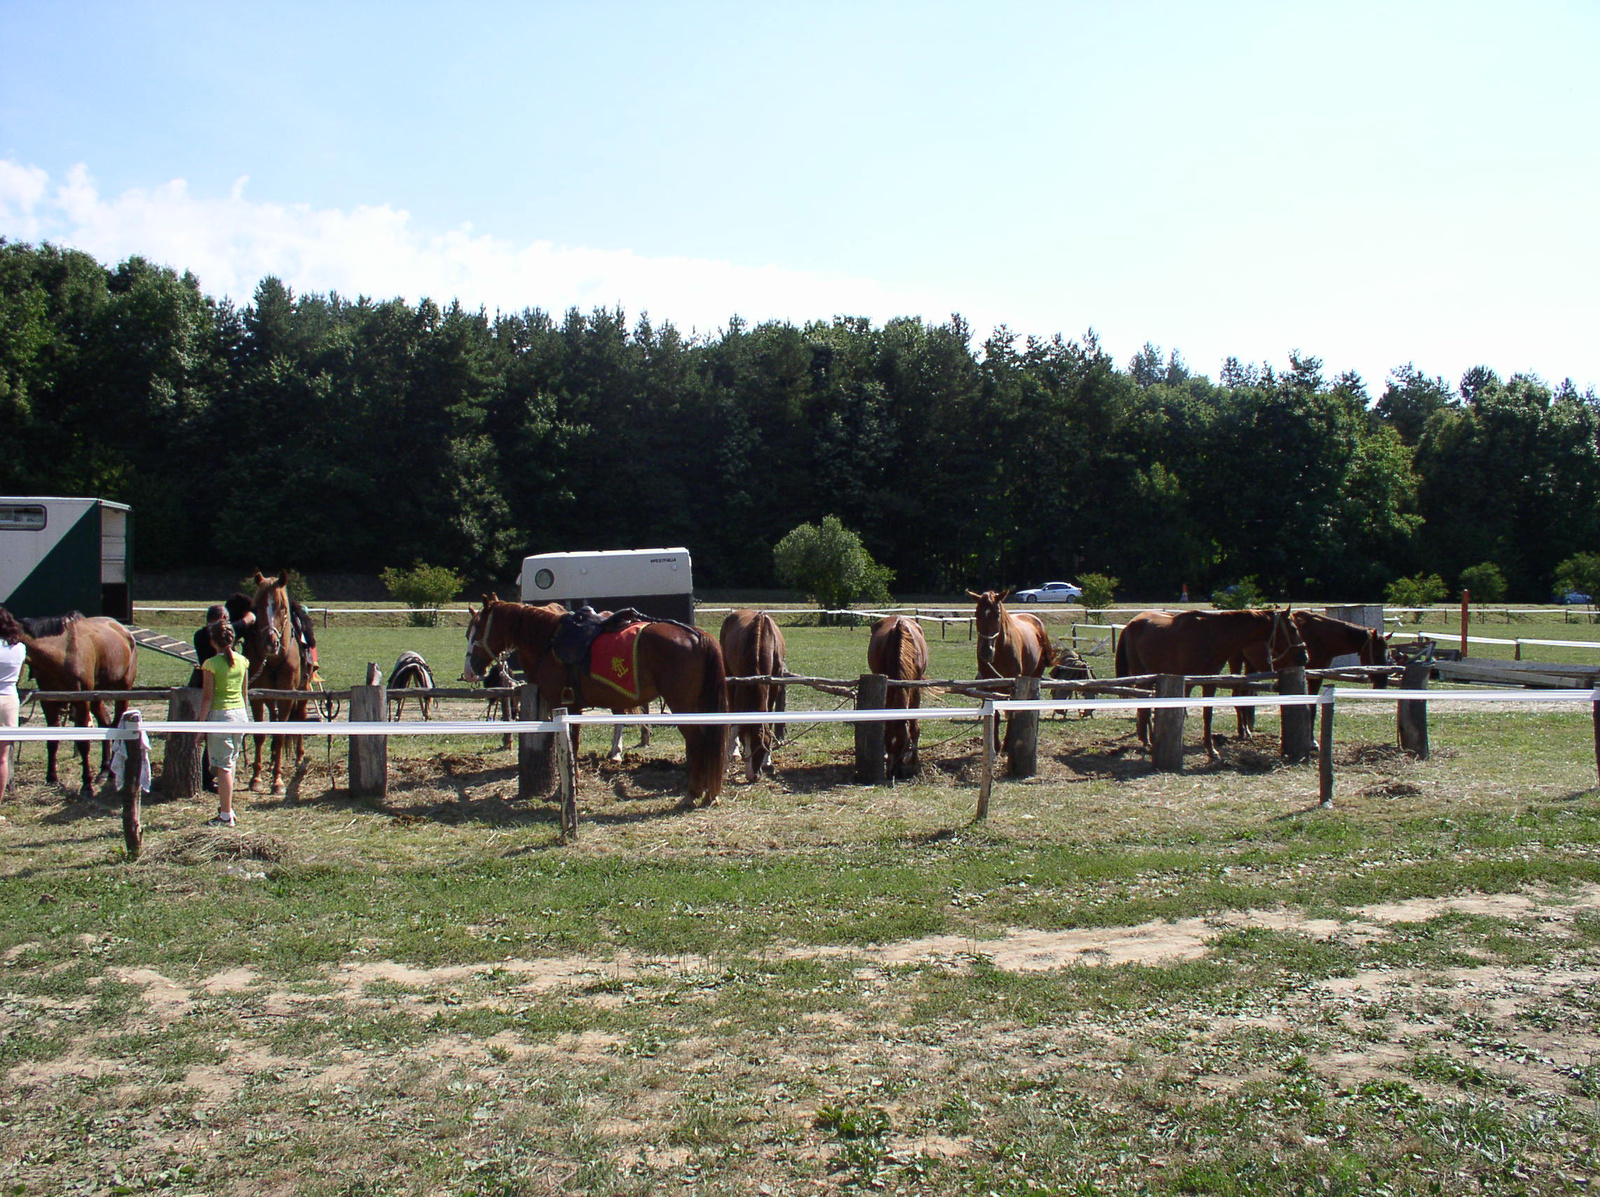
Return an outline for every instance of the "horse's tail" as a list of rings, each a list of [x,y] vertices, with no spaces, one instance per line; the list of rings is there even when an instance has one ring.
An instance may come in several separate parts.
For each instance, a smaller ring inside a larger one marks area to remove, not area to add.
[[[720,795],[724,777],[727,724],[684,726],[689,772],[689,793],[700,796],[707,805]],[[701,686],[696,708],[700,712],[727,712],[729,708],[724,663],[720,646],[714,638],[696,630],[701,649]]]
[[[1041,620],[1040,624],[1042,633],[1041,663],[1039,673],[1041,677],[1047,668],[1060,663],[1060,654],[1054,641]]]
[[[1118,638],[1115,653],[1115,668],[1117,677],[1127,677],[1132,676],[1130,665],[1129,651],[1127,645],[1126,627],[1122,636]]]

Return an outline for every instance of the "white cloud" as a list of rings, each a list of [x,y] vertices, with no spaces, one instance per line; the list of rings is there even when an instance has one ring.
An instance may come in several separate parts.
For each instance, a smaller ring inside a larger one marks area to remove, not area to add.
[[[253,201],[245,197],[246,178],[239,179],[226,197],[196,197],[183,179],[103,197],[85,165],[74,166],[58,186],[41,170],[0,159],[0,235],[28,241],[47,240],[82,250],[109,264],[136,254],[197,275],[205,292],[247,303],[261,277],[274,274],[298,291],[335,291],[348,296],[460,299],[465,306],[516,311],[535,306],[558,314],[570,307],[622,306],[632,317],[647,310],[659,321],[710,332],[736,313],[752,322],[773,317],[801,321],[836,312],[883,318],[919,312],[941,321],[950,310],[864,279],[680,257],[652,258],[621,250],[567,246],[544,240],[520,245],[462,226],[437,234],[417,229],[405,209],[364,205],[349,210]]]

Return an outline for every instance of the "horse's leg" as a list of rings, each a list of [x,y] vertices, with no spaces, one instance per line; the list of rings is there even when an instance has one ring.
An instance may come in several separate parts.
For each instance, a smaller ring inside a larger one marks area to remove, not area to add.
[[[612,738],[611,745],[608,755],[608,762],[615,764],[621,762],[623,758],[622,742],[626,725],[620,724],[614,724],[612,730]]]
[[[260,784],[264,735],[260,733],[253,734],[254,752],[252,772],[248,787],[249,791],[259,791]],[[252,722],[263,722],[266,706],[264,702],[253,699],[250,704]]]
[[[94,791],[93,778],[89,764],[90,754],[90,747],[87,739],[77,743],[81,763],[82,791],[84,795],[92,795]],[[87,728],[91,720],[91,704],[87,702],[73,703],[73,723],[80,728]]]
[[[93,706],[96,722],[102,728],[113,726],[120,720],[128,705],[127,700],[120,700],[115,703],[115,715],[110,714],[104,701],[98,699]],[[100,769],[96,777],[96,783],[111,776],[110,761],[110,741],[105,739],[102,743],[102,756]]]
[[[646,723],[641,726],[641,738],[639,748],[649,747],[651,743],[652,725]],[[651,705],[648,701],[643,704],[642,713],[647,714],[651,713]]]
[[[60,741],[54,739],[46,740],[47,764],[47,784],[58,785],[58,750]],[[53,729],[61,725],[64,709],[61,703],[40,703],[43,708],[47,726]]]
[[[1209,759],[1215,760],[1220,757],[1214,746],[1212,728],[1213,707],[1205,706],[1202,711],[1203,719],[1203,742]],[[1202,686],[1201,691],[1203,698],[1210,698],[1214,696],[1216,687],[1212,686]]]

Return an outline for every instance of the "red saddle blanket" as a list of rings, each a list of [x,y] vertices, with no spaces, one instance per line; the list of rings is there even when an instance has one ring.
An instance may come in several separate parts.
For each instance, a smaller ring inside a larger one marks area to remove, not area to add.
[[[591,650],[590,669],[592,678],[616,690],[625,697],[636,702],[639,698],[639,685],[637,663],[637,639],[640,632],[647,624],[635,623],[616,631],[601,634],[594,642]]]

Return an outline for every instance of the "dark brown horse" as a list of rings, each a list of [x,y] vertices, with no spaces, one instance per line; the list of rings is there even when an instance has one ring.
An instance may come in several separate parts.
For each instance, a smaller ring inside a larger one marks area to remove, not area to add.
[[[636,641],[636,697],[629,698],[584,670],[569,708],[576,714],[587,707],[601,707],[621,714],[660,696],[674,713],[726,712],[728,708],[723,659],[718,643],[707,634],[685,625],[664,621],[644,623]],[[550,651],[564,611],[557,605],[536,606],[500,601],[490,594],[479,611],[470,610],[465,674],[471,680],[483,675],[495,659],[514,648],[518,653],[527,679],[548,696],[559,696],[573,685],[565,665]],[[726,725],[691,725],[680,728],[685,741],[688,771],[687,806],[699,799],[709,806],[719,796],[723,782]]]
[[[915,619],[891,614],[872,624],[867,654],[869,670],[893,681],[915,681],[925,679],[928,665],[928,648],[922,629]],[[888,721],[883,726],[889,777],[914,777],[919,769],[918,749],[920,720]],[[889,686],[885,702],[889,708],[915,710],[921,706],[921,687]]]
[[[1221,673],[1230,661],[1257,652],[1275,668],[1284,668],[1292,661],[1305,662],[1305,650],[1294,621],[1285,610],[1269,610],[1141,612],[1124,627],[1115,652],[1118,677],[1160,674],[1187,676],[1213,676]],[[1217,756],[1212,737],[1212,707],[1203,709],[1204,743],[1209,758]],[[1136,718],[1140,743],[1149,748],[1149,708],[1141,708]],[[1214,694],[1215,686],[1204,686],[1201,693],[1208,698]]]
[[[781,677],[786,671],[784,638],[775,621],[765,613],[745,609],[731,612],[720,626],[719,641],[728,677]],[[772,772],[771,753],[774,743],[773,724],[737,724],[737,742],[743,754],[746,781],[754,783],[763,771]],[[771,712],[786,709],[786,686],[756,682],[731,682],[727,685],[729,712]]]
[[[976,600],[975,621],[978,636],[977,655],[979,678],[1016,678],[1022,676],[1040,677],[1057,659],[1056,651],[1039,617],[1028,613],[1012,614],[1005,609],[1004,601],[1012,592],[1009,588],[1003,591],[966,592]]]
[[[41,691],[99,691],[132,689],[137,677],[137,647],[128,629],[111,617],[87,617],[74,612],[61,616],[19,619],[28,665]],[[58,727],[67,713],[75,726],[87,727],[92,713],[99,727],[108,727],[120,719],[128,704],[122,698],[114,702],[115,718],[109,716],[105,700],[68,703],[41,701],[47,726]],[[82,766],[82,790],[93,792],[87,740],[77,744]],[[57,759],[58,741],[47,741],[47,782],[58,785]],[[108,775],[109,741],[103,743],[100,777]]]
[[[1305,646],[1308,669],[1328,669],[1335,658],[1355,654],[1362,666],[1380,666],[1388,663],[1388,637],[1365,625],[1314,612],[1298,610],[1292,616],[1297,630]],[[1256,647],[1230,662],[1230,672],[1268,672],[1269,665],[1264,647]],[[1240,736],[1250,737],[1254,732],[1254,707],[1238,707]],[[1386,679],[1380,678],[1375,683],[1379,689],[1386,685]]]
[[[250,666],[250,703],[255,721],[299,721],[305,718],[307,699],[258,699],[256,690],[310,691],[310,663],[303,660],[294,630],[286,575],[268,578],[257,571],[253,578],[257,588],[252,600],[254,623],[244,642],[244,652]],[[303,736],[272,736],[271,793],[282,794],[285,789],[281,774],[284,740],[292,739],[297,767],[304,757]],[[255,753],[249,789],[259,789],[263,735],[254,736]]]

